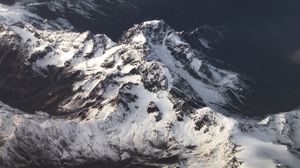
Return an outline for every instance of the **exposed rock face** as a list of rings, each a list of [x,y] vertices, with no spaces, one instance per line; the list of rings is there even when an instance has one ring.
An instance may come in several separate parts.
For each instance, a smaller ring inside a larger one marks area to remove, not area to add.
[[[154,117],[155,113],[146,113],[148,102],[134,111],[128,111],[120,107],[109,113],[103,114],[109,110],[107,106],[105,111],[100,112],[96,109],[97,116],[86,120],[78,120],[52,119],[44,113],[38,112],[34,115],[29,115],[1,104],[0,113],[1,121],[0,140],[1,144],[0,163],[1,167],[27,167],[96,167],[160,167],[164,166],[195,167],[246,167],[255,168],[258,164],[266,167],[283,166],[297,168],[299,163],[299,126],[300,111],[295,111],[271,116],[261,121],[228,117],[215,112],[208,108],[203,108],[196,110],[191,114],[183,116],[182,121],[178,121],[175,113],[169,109],[164,109],[166,105],[170,108],[171,102],[157,103],[160,107],[162,115],[159,121]]]
[[[242,75],[232,70],[230,66],[223,62],[209,57],[220,41],[210,41],[206,38],[221,37],[212,31],[210,35],[202,35],[199,29],[191,33],[178,32],[162,21],[157,20],[141,23],[128,30],[118,42],[114,42],[105,35],[95,35],[89,32],[80,33],[72,31],[72,27],[66,28],[65,22],[53,21],[45,21],[40,17],[24,11],[20,8],[13,13],[11,7],[0,6],[8,11],[0,10],[0,16],[5,18],[0,24],[0,100],[5,103],[0,103],[0,167],[24,168],[39,167],[160,167],[164,166],[175,167],[254,167],[261,164],[265,167],[297,167],[299,163],[299,134],[297,130],[300,112],[296,111],[270,116],[261,121],[245,117],[264,113],[254,112],[251,102],[253,82]],[[200,43],[193,43],[200,39]]]
[[[148,91],[158,95],[162,92],[168,93],[175,99],[182,99],[197,108],[207,106],[224,111],[229,110],[239,109],[244,102],[247,88],[243,78],[236,73],[218,68],[210,62],[202,52],[194,49],[173,29],[161,21],[153,21],[137,25],[128,31],[117,44],[104,35],[94,35],[88,32],[82,33],[76,33],[65,31],[48,32],[36,29],[28,24],[19,22],[10,26],[2,25],[1,47],[2,55],[1,67],[3,74],[0,96],[4,102],[29,112],[37,110],[42,110],[52,114],[79,114],[86,115],[91,108],[105,106],[104,100],[114,97],[111,93],[117,94],[115,100],[122,100],[123,104],[134,101],[134,96],[125,96],[131,94],[126,91],[136,87],[143,87]]]

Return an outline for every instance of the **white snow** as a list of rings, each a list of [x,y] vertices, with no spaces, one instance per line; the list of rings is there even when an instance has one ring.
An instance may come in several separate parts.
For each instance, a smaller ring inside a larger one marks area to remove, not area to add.
[[[71,164],[79,164],[87,160],[100,160],[107,159],[118,161],[128,158],[140,156],[156,158],[165,158],[178,155],[180,159],[179,163],[174,163],[174,166],[207,168],[214,167],[219,168],[227,166],[234,157],[241,163],[240,167],[254,168],[265,167],[288,166],[292,168],[297,168],[300,163],[299,157],[288,148],[296,149],[300,147],[300,111],[296,111],[269,116],[261,121],[224,116],[208,107],[196,109],[194,113],[183,116],[183,121],[178,121],[173,101],[169,92],[173,85],[175,78],[179,76],[188,82],[195,92],[209,105],[229,103],[223,93],[222,87],[226,86],[236,89],[235,83],[239,77],[235,73],[219,69],[196,57],[194,52],[184,40],[173,30],[168,30],[163,40],[162,45],[152,44],[145,45],[151,37],[147,37],[141,30],[137,33],[129,44],[114,43],[108,39],[108,47],[103,47],[97,40],[101,35],[94,35],[94,39],[89,39],[89,32],[77,33],[66,31],[56,31],[36,30],[42,38],[35,37],[28,27],[24,29],[14,26],[9,26],[15,34],[19,35],[29,46],[29,54],[44,50],[48,46],[54,49],[34,63],[38,68],[46,69],[50,65],[58,67],[65,67],[66,62],[70,62],[68,71],[81,71],[84,75],[84,79],[74,82],[73,91],[81,90],[71,96],[68,103],[62,105],[62,108],[69,110],[77,109],[95,100],[89,98],[92,91],[100,85],[99,89],[95,94],[100,95],[105,99],[99,103],[104,106],[100,108],[91,107],[87,110],[85,119],[55,119],[41,113],[35,115],[27,114],[0,103],[0,159],[11,167],[17,164],[13,157],[21,155],[14,149],[19,147],[28,152],[25,160],[36,160],[35,151],[44,151],[39,154],[40,158],[50,158],[61,167],[65,167],[61,159],[67,160]],[[168,79],[168,89],[155,92],[148,91],[143,84],[141,72],[134,74],[128,73],[140,65],[149,66],[156,63],[162,72],[158,74]],[[39,19],[40,18],[27,12],[17,5],[11,7],[0,5],[0,18],[1,22],[8,25],[19,21],[24,21],[29,16]],[[184,65],[175,59],[166,45],[171,45],[175,48],[183,44],[186,48],[183,52],[191,61],[190,66],[196,74],[212,83],[207,83],[194,77],[184,69]],[[113,100],[119,101],[121,91],[136,96],[135,100],[127,103],[129,110]],[[198,70],[205,64],[212,73],[211,79]],[[151,101],[158,107],[159,112],[150,113],[146,112]],[[156,29],[162,21],[156,21],[143,22],[142,26],[152,26]],[[105,88],[100,87],[102,81],[110,75],[117,75],[113,79],[109,79]],[[71,2],[78,13],[88,16],[89,14]],[[199,39],[206,48],[210,47],[205,39]],[[88,1],[85,5],[91,9],[94,1]],[[124,60],[129,58],[134,60],[124,66]],[[203,123],[199,130],[195,130],[198,121]],[[112,67],[104,67],[103,64],[113,62]],[[95,52],[91,58],[85,58],[85,56]],[[128,88],[122,86],[130,83],[134,83]],[[77,102],[85,99],[89,99],[81,104]],[[158,115],[162,116],[160,120],[155,119]],[[60,3],[56,2],[58,8],[62,7]],[[36,48],[37,42],[41,42],[40,46]],[[143,47],[150,49],[145,52]],[[8,32],[1,32],[1,36]],[[33,3],[29,5],[38,5]]]
[[[298,168],[300,164],[300,159],[295,156],[291,153],[288,150],[287,146],[283,145],[275,144],[271,142],[267,141],[260,140],[259,138],[255,137],[249,137],[248,135],[244,135],[240,134],[242,135],[236,136],[234,138],[234,142],[242,146],[238,149],[242,151],[236,156],[244,162],[244,163],[241,167],[245,168],[270,167],[283,166],[287,166],[291,168]]]
[[[87,73],[87,74],[91,73],[95,73],[103,71],[103,67],[102,69],[101,66],[105,61],[106,60],[110,57],[120,49],[124,46],[122,45],[118,46],[116,46],[109,49],[103,54],[102,53],[102,49],[99,49],[97,53],[96,51],[95,57],[94,57],[91,59],[77,63],[79,64],[75,66],[74,69],[79,70],[81,70]]]
[[[32,41],[29,43],[35,44],[37,40],[37,38],[35,38],[33,33],[32,33],[27,30],[25,30],[16,26],[11,26],[10,28],[18,35],[21,37],[24,42],[27,42],[28,40]]]
[[[24,7],[23,7],[17,3],[16,5],[10,6],[5,5],[1,4],[0,5],[0,21],[3,23],[8,24],[12,24],[17,22],[26,21],[27,16],[28,17],[38,20],[44,20],[40,18],[40,17],[25,10]]]
[[[93,40],[90,40],[84,44],[83,55],[84,55],[88,54],[92,52],[94,47],[94,43]]]
[[[199,40],[204,47],[210,49],[212,49],[209,45],[208,41],[203,38],[200,38]]]
[[[132,39],[134,41],[132,42],[140,43],[144,44],[146,41],[146,39],[142,33],[141,33],[137,35]]]
[[[161,22],[163,21],[159,20],[153,20],[151,21],[147,21],[143,23],[143,26],[151,25],[155,25],[154,26],[160,23]]]
[[[161,46],[153,46],[154,50],[154,55],[157,55],[162,62],[172,71],[177,73],[178,74],[189,83],[194,90],[202,97],[205,102],[209,104],[209,103],[218,102],[224,105],[225,101],[222,95],[221,95],[215,90],[206,85],[201,81],[191,76],[187,71],[183,70],[183,65],[176,60],[174,58],[170,53],[170,51],[165,47],[165,43]]]

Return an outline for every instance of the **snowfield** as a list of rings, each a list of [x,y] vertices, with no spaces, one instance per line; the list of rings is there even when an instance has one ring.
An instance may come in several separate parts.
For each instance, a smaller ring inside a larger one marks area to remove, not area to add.
[[[0,102],[0,168],[58,167],[132,167],[136,166],[206,168],[265,168],[284,167],[297,168],[300,164],[300,111],[298,110],[268,116],[263,119],[255,119],[236,113],[244,105],[250,89],[243,76],[227,68],[225,64],[220,65],[210,60],[205,52],[194,49],[183,36],[161,20],[149,21],[136,25],[124,33],[120,41],[115,42],[105,35],[88,32],[81,33],[72,31],[72,25],[67,29],[57,21],[47,21],[27,11],[19,2],[12,6],[0,5],[0,66],[8,66],[7,74],[0,73],[2,79],[0,83],[1,89],[14,96],[24,98],[15,102],[11,100]],[[201,38],[200,41],[204,48],[212,49],[208,40]],[[93,8],[93,1],[87,1],[84,6]],[[78,12],[88,17],[88,13],[74,7]],[[55,10],[59,10],[62,4],[57,3]],[[42,26],[37,28],[34,22]],[[36,84],[32,80],[43,82]]]
[[[208,108],[199,109],[191,117],[185,117],[182,122],[178,122],[174,113],[172,113],[162,98],[160,107],[164,117],[157,123],[155,116],[138,110],[128,116],[126,120],[120,121],[112,120],[108,118],[119,118],[121,111],[117,110],[98,118],[87,121],[81,121],[57,119],[51,119],[47,114],[40,112],[35,115],[29,115],[2,104],[0,109],[1,125],[1,158],[3,167],[19,167],[42,166],[64,167],[87,164],[87,162],[99,162],[100,167],[103,162],[111,162],[120,163],[130,161],[159,167],[164,166],[171,167],[175,166],[184,167],[245,167],[249,168],[264,167],[286,167],[297,168],[300,161],[297,149],[299,138],[299,130],[295,129],[299,122],[300,111],[289,112],[267,117],[268,123],[261,123],[266,121],[248,120],[224,116]],[[162,163],[165,158],[176,158],[170,163]],[[278,117],[292,122],[278,122]]]

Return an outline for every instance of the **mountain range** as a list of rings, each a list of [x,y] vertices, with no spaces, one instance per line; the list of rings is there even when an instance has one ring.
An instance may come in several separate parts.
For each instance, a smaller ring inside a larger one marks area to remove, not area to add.
[[[241,28],[245,25],[234,27],[227,25],[216,26],[211,22],[195,27],[200,22],[186,23],[181,30],[163,9],[170,6],[176,19],[188,20],[186,16],[178,16],[190,5],[195,5],[195,1],[187,1],[181,7],[182,1],[116,1],[25,0],[23,1],[1,1],[0,12],[0,167],[7,168],[58,167],[200,167],[286,167],[297,168],[300,163],[299,147],[300,143],[298,99],[300,95],[295,75],[298,71],[297,52],[288,58],[276,56],[271,58],[274,63],[269,63],[269,55],[275,53],[285,54],[295,50],[281,45],[280,50],[268,53],[264,51],[283,43],[275,40],[254,51],[251,38],[240,35],[248,31]],[[297,43],[289,36],[291,31],[283,30],[271,38],[264,36],[260,42],[266,42],[283,36],[287,39],[284,44]],[[222,1],[211,1],[211,8],[221,5],[224,10],[233,4],[239,6],[252,5],[230,1],[224,5]],[[264,55],[259,62],[249,56],[257,53]],[[254,6],[265,4],[260,1],[255,1]],[[276,76],[277,64],[282,70]],[[154,15],[155,10],[163,13]],[[237,56],[245,53],[245,57]],[[246,39],[250,41],[241,44]]]

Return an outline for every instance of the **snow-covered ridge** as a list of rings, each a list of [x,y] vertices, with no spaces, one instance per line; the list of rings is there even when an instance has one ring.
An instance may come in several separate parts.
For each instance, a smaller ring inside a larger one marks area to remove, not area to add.
[[[0,103],[0,167],[91,167],[107,167],[147,165],[157,167],[167,166],[172,167],[277,167],[297,167],[299,163],[299,122],[300,112],[296,111],[270,116],[260,121],[232,114],[233,110],[241,107],[246,99],[249,89],[242,76],[235,72],[219,67],[208,59],[204,52],[193,48],[180,34],[162,21],[150,21],[136,25],[125,33],[120,41],[114,42],[105,35],[95,35],[89,32],[78,33],[44,22],[37,16],[29,21],[27,17],[13,20],[17,15],[11,13],[17,6],[10,7],[4,6],[0,13],[5,19],[0,24],[0,96],[3,101],[25,110],[27,113]],[[206,40],[201,39],[202,48],[212,49]],[[30,21],[35,21],[44,26],[38,27]]]
[[[152,21],[137,25],[124,34],[123,39],[116,43],[112,42],[106,35],[94,35],[89,32],[81,33],[76,33],[69,31],[55,31],[39,30],[27,23],[22,22],[18,22],[9,26],[3,24],[2,26],[5,31],[2,36],[3,42],[3,49],[7,47],[10,43],[5,42],[9,40],[19,41],[14,43],[16,50],[21,50],[23,62],[26,68],[30,68],[34,76],[39,76],[44,79],[50,80],[49,86],[46,85],[43,87],[48,88],[58,84],[68,76],[70,84],[64,86],[70,91],[58,98],[56,94],[60,94],[57,89],[51,89],[45,93],[49,99],[54,99],[55,104],[51,104],[47,105],[57,109],[38,108],[30,110],[44,110],[51,113],[73,113],[80,110],[85,115],[90,111],[89,109],[97,104],[101,106],[106,105],[101,100],[116,99],[119,95],[121,88],[129,83],[136,83],[145,87],[143,88],[158,94],[161,90],[168,92],[172,95],[189,102],[195,108],[207,106],[226,112],[230,109],[238,109],[244,102],[244,97],[247,87],[243,80],[237,73],[219,68],[209,62],[204,54],[194,49],[182,38],[180,34],[162,21]],[[31,94],[28,96],[34,97],[37,90],[27,94]],[[54,73],[57,77],[53,78]]]
[[[137,110],[127,115],[127,119],[122,121],[114,120],[107,122],[102,119],[83,121],[52,119],[45,113],[39,112],[34,115],[29,115],[1,104],[0,113],[1,156],[1,167],[66,167],[90,165],[95,162],[94,167],[124,165],[150,165],[156,167],[168,166],[191,167],[245,167],[249,168],[264,167],[286,167],[297,168],[300,162],[299,157],[299,134],[298,127],[300,112],[296,111],[271,116],[261,121],[227,117],[215,112],[208,108],[199,109],[189,116],[183,118],[183,122],[178,122],[174,113],[165,109],[161,112],[164,117],[157,123],[156,112],[147,114]],[[119,118],[122,111],[120,109],[111,114],[111,118]],[[151,96],[143,93],[144,96]]]
[[[19,22],[26,22],[31,24],[40,29],[49,30],[71,30],[74,28],[73,27],[69,21],[64,18],[60,17],[50,20],[45,19],[29,11],[22,3],[18,2],[17,1],[14,5],[10,6],[5,5],[0,3],[0,19],[1,23],[9,24],[13,24]],[[30,3],[29,3],[26,5],[30,5]],[[25,3],[26,4],[25,0],[23,3]]]

